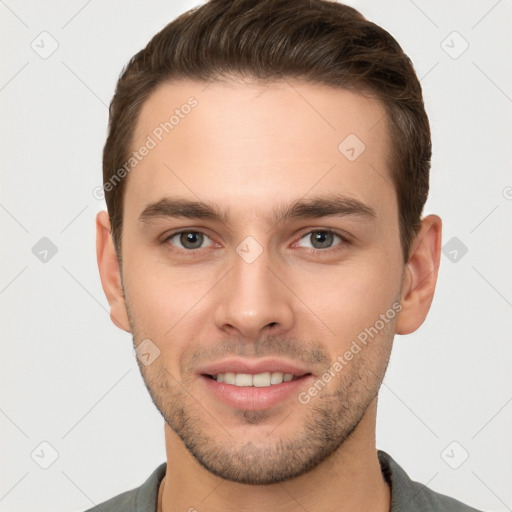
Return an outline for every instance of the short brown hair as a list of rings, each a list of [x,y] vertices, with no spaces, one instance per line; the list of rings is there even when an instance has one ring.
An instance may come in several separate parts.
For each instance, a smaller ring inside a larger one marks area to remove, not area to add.
[[[159,84],[168,80],[191,79],[209,81],[221,77],[235,76],[268,82],[285,78],[300,79],[312,83],[372,94],[384,104],[392,142],[390,170],[398,201],[401,244],[405,261],[408,261],[411,242],[420,225],[423,207],[428,195],[431,152],[430,128],[423,102],[421,86],[410,60],[393,37],[379,26],[367,20],[356,9],[328,0],[211,0],[203,5],[185,12],[154,36],[144,49],[136,54],[122,71],[110,107],[109,131],[103,154],[103,184],[109,184],[129,159],[136,123],[143,104]],[[105,198],[112,228],[112,234],[117,254],[121,259],[121,237],[123,221],[123,193],[126,180],[122,179],[105,190]]]

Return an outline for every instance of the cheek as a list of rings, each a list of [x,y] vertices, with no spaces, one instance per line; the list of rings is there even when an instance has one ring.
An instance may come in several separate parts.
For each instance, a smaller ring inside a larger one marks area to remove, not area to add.
[[[363,258],[359,261],[336,266],[323,267],[319,266],[312,272],[294,279],[296,292],[310,310],[314,312],[326,327],[326,335],[333,340],[331,344],[338,352],[342,350],[365,329],[375,325],[376,321],[391,308],[399,295],[401,277],[401,266],[396,260],[392,265],[390,259],[376,252],[373,256]]]
[[[189,318],[193,318],[202,307],[201,300],[208,292],[215,280],[215,272],[205,270],[199,271],[184,266],[172,268],[160,258],[149,257],[141,252],[127,250],[128,257],[124,259],[123,268],[125,290],[138,332],[139,336],[164,341],[184,329]]]

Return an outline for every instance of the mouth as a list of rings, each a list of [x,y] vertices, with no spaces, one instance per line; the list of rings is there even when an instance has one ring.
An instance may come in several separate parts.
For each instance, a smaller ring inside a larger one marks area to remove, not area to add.
[[[202,374],[206,377],[218,382],[241,387],[266,387],[278,385],[287,382],[295,381],[303,377],[312,374],[308,373],[300,375],[295,375],[291,373],[275,372],[266,371],[258,374],[242,373],[229,372],[214,374],[216,375],[206,374]]]
[[[283,360],[267,359],[257,361],[237,358],[218,362],[198,370],[200,381],[206,396],[225,405],[237,410],[266,410],[281,404],[293,404],[293,398],[297,396],[301,389],[311,385],[314,380],[314,375],[307,369]]]

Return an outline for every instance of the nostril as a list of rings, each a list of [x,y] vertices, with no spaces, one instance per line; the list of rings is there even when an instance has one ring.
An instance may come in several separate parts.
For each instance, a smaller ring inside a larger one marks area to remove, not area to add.
[[[274,327],[272,326],[277,325],[277,322],[272,322],[268,324],[268,327]]]

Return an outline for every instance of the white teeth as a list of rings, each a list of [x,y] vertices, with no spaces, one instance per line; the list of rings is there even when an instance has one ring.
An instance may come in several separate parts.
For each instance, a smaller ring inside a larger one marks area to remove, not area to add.
[[[253,378],[252,375],[248,374],[239,373],[235,375],[235,385],[242,387],[248,386],[252,386],[253,382]]]
[[[256,387],[263,387],[270,386],[271,384],[271,377],[270,372],[264,372],[266,373],[257,374],[253,376],[252,381],[252,385]]]
[[[234,385],[235,383],[235,373],[230,372],[226,372],[228,373],[223,374],[224,376],[223,380],[225,383]]]
[[[283,378],[284,374],[281,372],[272,372],[270,379],[270,384],[280,384],[282,381],[283,383]],[[291,374],[286,374],[289,375]]]
[[[213,376],[217,382],[223,382],[227,384],[235,385],[241,387],[248,387],[252,386],[257,387],[267,387],[271,385],[279,384],[293,380],[293,374],[289,373],[275,372],[266,372],[253,375],[251,374],[227,372],[226,373]]]

